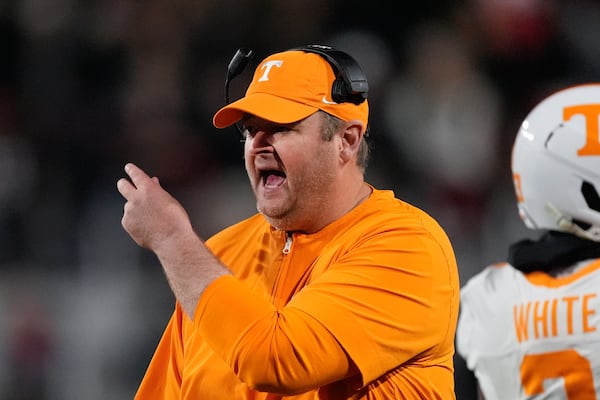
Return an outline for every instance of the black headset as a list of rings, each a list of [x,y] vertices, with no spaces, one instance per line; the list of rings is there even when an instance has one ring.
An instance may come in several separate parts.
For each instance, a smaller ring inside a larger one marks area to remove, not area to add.
[[[368,83],[365,75],[359,64],[349,54],[326,45],[319,45],[315,44],[289,49],[318,54],[324,58],[332,67],[336,76],[332,86],[331,95],[333,100],[338,103],[348,102],[358,105],[365,101],[368,95]]]
[[[358,105],[365,101],[368,96],[368,84],[366,76],[358,63],[349,54],[326,45],[313,44],[290,49],[287,51],[301,51],[318,54],[326,60],[331,66],[336,77],[331,90],[331,96],[332,100],[338,103],[348,102]],[[244,69],[252,55],[252,50],[242,49],[237,50],[228,65],[225,83],[225,100],[226,104],[230,104],[229,95],[229,86],[231,79],[240,74]],[[236,122],[236,127],[243,137],[243,130]]]

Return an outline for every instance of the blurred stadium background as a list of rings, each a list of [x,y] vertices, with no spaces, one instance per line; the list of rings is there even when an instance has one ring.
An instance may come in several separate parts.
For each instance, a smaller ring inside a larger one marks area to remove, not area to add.
[[[447,230],[455,246],[463,283],[484,265],[505,259],[508,244],[529,235],[517,217],[509,168],[510,148],[519,123],[533,104],[558,87],[599,79],[600,67],[600,3],[595,1],[511,0],[418,1],[405,9],[394,2],[342,0],[152,0],[148,1],[106,0],[3,0],[0,9],[0,400],[131,399],[173,307],[173,298],[155,258],[135,245],[120,226],[123,201],[115,188],[125,162],[134,161],[154,175],[186,206],[200,235],[206,237],[255,210],[243,168],[241,143],[235,129],[220,131],[211,126],[212,113],[224,104],[224,77],[229,60],[239,46],[254,49],[255,57],[243,74],[231,83],[231,98],[240,97],[256,62],[269,53],[309,43],[326,43],[352,53],[364,68],[370,83],[372,158],[367,180],[432,213]],[[472,379],[457,358],[456,391],[459,400],[476,398]]]

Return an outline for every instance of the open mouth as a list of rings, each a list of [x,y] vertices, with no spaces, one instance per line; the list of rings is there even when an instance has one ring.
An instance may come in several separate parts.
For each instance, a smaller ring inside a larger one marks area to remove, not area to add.
[[[275,170],[265,170],[260,172],[263,183],[266,188],[272,188],[281,186],[284,182],[286,178],[286,174],[281,171]]]

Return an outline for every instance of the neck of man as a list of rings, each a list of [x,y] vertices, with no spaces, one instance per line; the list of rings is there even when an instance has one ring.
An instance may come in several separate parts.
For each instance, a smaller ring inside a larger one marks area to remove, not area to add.
[[[275,228],[282,231],[293,232],[300,232],[306,234],[316,233],[333,222],[341,218],[349,212],[367,200],[372,192],[372,187],[362,180],[358,185],[354,185],[354,190],[349,193],[347,186],[343,191],[334,191],[331,193],[344,193],[339,195],[332,195],[330,200],[325,202],[317,209],[298,211],[297,215],[292,215],[279,219],[271,219],[267,217],[268,222]]]

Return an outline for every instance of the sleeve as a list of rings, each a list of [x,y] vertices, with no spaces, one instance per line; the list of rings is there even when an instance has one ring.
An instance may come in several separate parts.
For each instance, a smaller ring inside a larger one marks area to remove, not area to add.
[[[480,388],[487,400],[519,398],[520,384],[520,369],[522,352],[517,343],[514,328],[513,304],[518,301],[519,293],[523,286],[521,280],[522,274],[506,263],[498,263],[488,266],[469,280],[461,291],[461,307],[456,335],[456,346],[458,354],[464,359],[469,370],[473,371]]]
[[[512,287],[516,286],[513,269],[509,267],[507,263],[499,263],[488,266],[471,278],[461,290],[461,296],[460,311],[456,334],[456,348],[458,353],[466,362],[469,369],[474,371],[481,360],[482,355],[487,355],[493,349],[500,351],[509,343],[506,332],[510,331],[512,325],[510,313],[507,317],[504,304],[510,304],[513,294]]]
[[[460,311],[456,333],[456,348],[457,352],[465,361],[470,370],[475,371],[478,362],[481,354],[481,349],[488,348],[495,345],[489,341],[491,335],[490,326],[495,318],[487,319],[494,311],[488,302],[491,298],[495,298],[495,292],[488,290],[496,286],[490,282],[490,275],[494,276],[492,267],[488,266],[471,278],[461,290],[461,296]],[[502,329],[502,335],[505,335],[506,330]]]
[[[286,395],[296,394],[320,387],[347,376],[352,371],[347,356],[335,338],[316,320],[303,311],[288,307],[279,311],[267,300],[252,293],[248,287],[234,277],[227,276],[220,278],[209,286],[201,298],[194,317],[194,322],[199,332],[216,353],[221,355],[238,377],[253,389]],[[225,309],[228,316],[222,315]]]
[[[135,400],[176,399],[180,399],[181,383],[181,362],[183,359],[183,346],[181,336],[182,319],[184,315],[181,308],[178,303],[166,327],[135,396]]]
[[[476,329],[476,325],[475,320],[469,300],[470,298],[466,295],[467,289],[463,288],[463,295],[461,298],[460,311],[456,333],[456,348],[457,352],[465,361],[469,369],[473,371],[475,364],[475,360],[471,356],[472,350],[470,345],[473,343],[472,334],[474,329]]]

